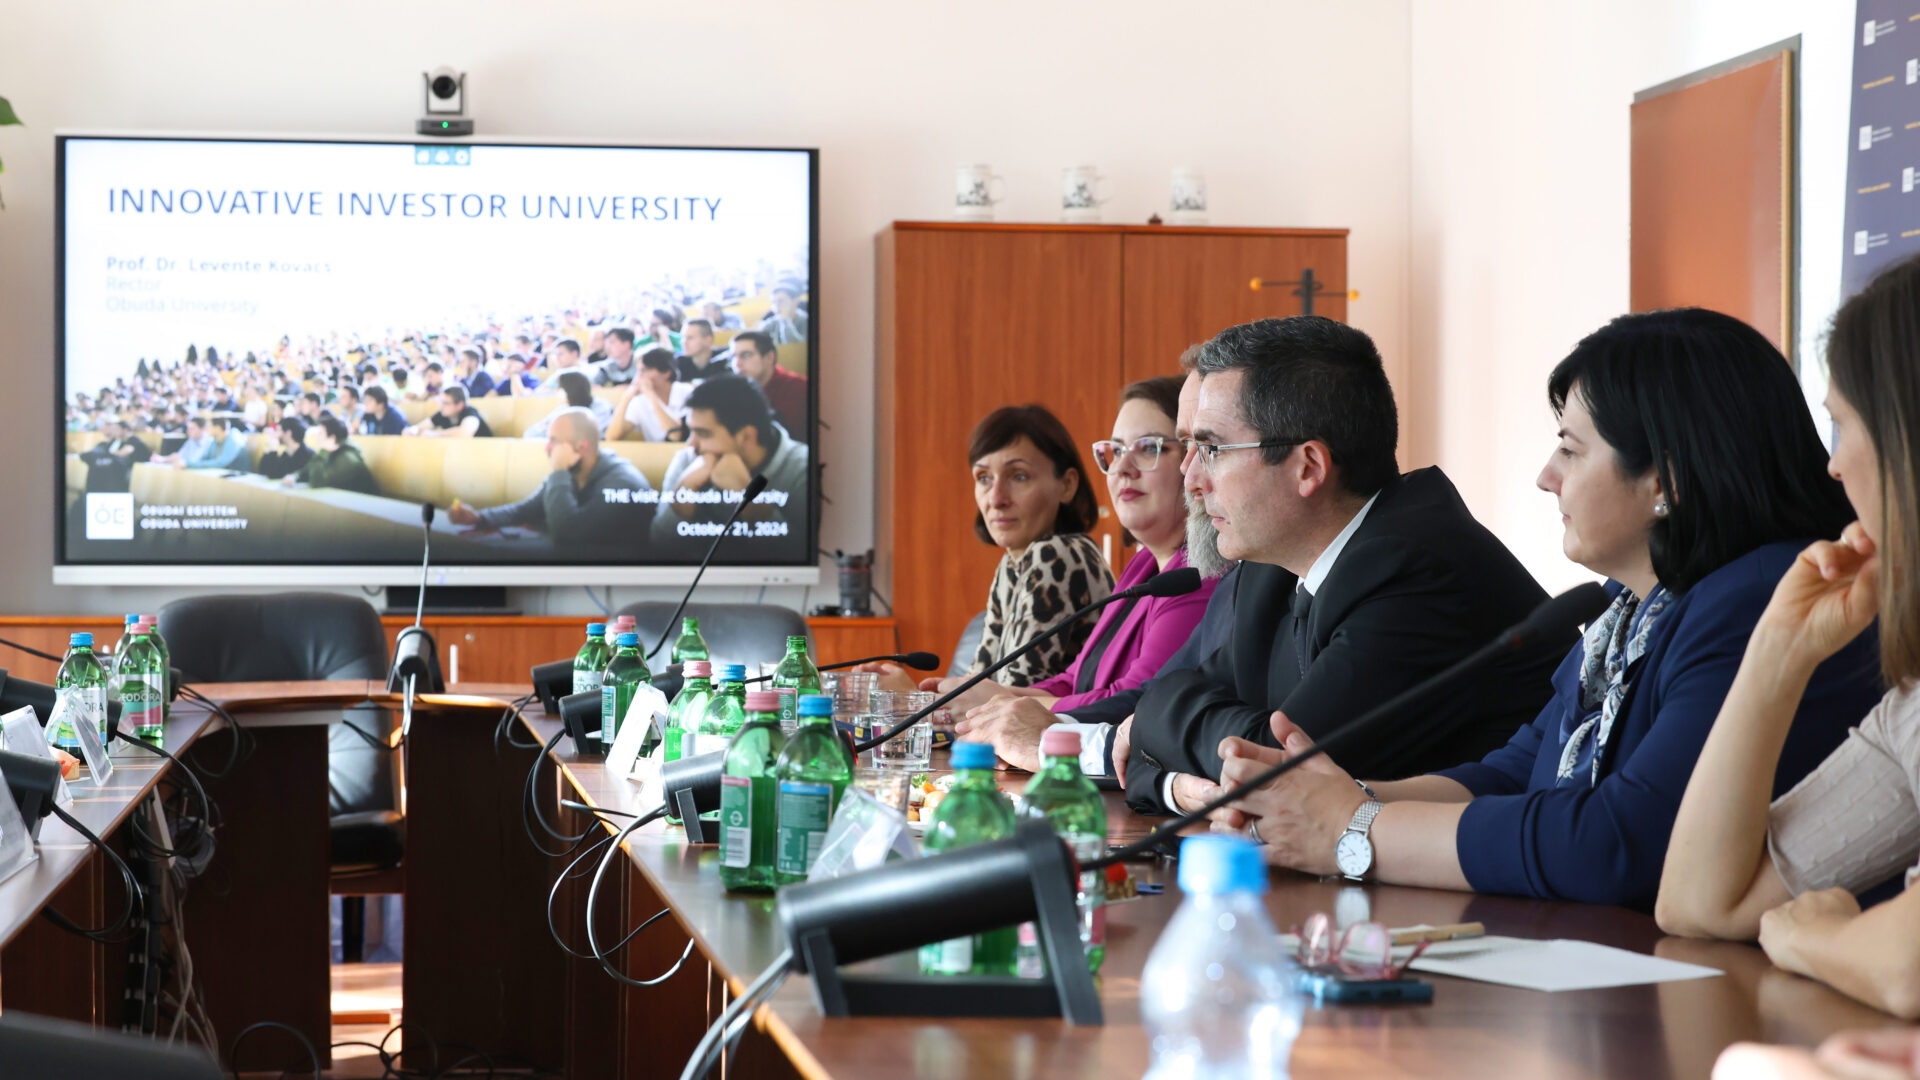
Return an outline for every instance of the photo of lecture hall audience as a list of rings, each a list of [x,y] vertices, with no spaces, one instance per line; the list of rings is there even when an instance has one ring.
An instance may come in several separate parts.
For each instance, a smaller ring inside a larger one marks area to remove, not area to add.
[[[498,505],[443,504],[449,520],[481,538],[511,526],[547,537],[557,546],[591,545],[612,534],[653,536],[657,546],[674,547],[686,533],[675,524],[725,516],[718,504],[674,500],[680,492],[740,490],[762,472],[794,508],[750,507],[748,519],[802,515],[789,524],[803,527],[810,465],[808,319],[805,283],[792,275],[759,274],[704,292],[662,285],[625,300],[474,327],[412,328],[375,338],[335,333],[296,341],[291,335],[241,348],[190,345],[180,359],[134,358],[128,371],[103,387],[68,387],[66,427],[69,452],[85,465],[84,492],[129,492],[135,465],[261,477],[285,486],[406,497],[399,484],[382,482],[374,450],[388,440],[518,439],[544,443],[550,474],[532,490],[512,492]],[[642,443],[661,446],[659,483],[650,482],[635,462]],[[656,493],[659,502],[601,498],[611,489]]]

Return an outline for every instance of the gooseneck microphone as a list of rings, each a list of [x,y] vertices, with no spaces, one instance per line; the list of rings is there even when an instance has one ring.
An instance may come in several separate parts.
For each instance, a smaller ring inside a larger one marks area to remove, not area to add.
[[[404,690],[402,732],[402,740],[410,730],[415,692],[444,693],[445,682],[437,656],[437,647],[431,633],[423,627],[424,599],[430,564],[431,526],[435,516],[435,507],[430,503],[422,503],[423,557],[419,590],[417,595],[415,623],[401,631],[396,639],[393,665],[390,670],[387,688],[390,693]]]
[[[1164,572],[1132,588],[1111,595],[1074,612],[1000,660],[883,733],[850,747],[856,755],[891,739],[1002,668],[1025,655],[1082,618],[1109,603],[1133,597],[1169,597],[1187,594],[1200,588],[1201,574],[1191,567]],[[720,751],[667,762],[660,774],[665,800],[687,824],[689,842],[696,843],[709,842],[694,823],[699,812],[715,810],[719,805],[721,780],[725,755]]]
[[[673,612],[665,622],[660,640],[646,653],[646,659],[651,661],[674,634],[675,625],[712,560],[722,540],[730,534],[733,526],[745,510],[768,486],[768,479],[762,474],[753,477],[742,493],[742,498],[714,538],[700,563],[692,580]]]
[[[907,667],[922,671],[938,671],[941,661],[938,655],[923,650],[910,653],[881,655],[815,666],[818,671],[838,670],[875,662],[888,661],[898,662]],[[770,680],[774,676],[769,674],[750,678],[744,681],[749,684]]]
[[[1585,624],[1600,616],[1613,601],[1602,585],[1589,582],[1544,601],[1523,620],[1477,651],[1329,733],[1309,748],[1272,766],[1192,812],[1181,815],[1137,841],[1081,865],[1083,870],[1097,870],[1151,849],[1191,825],[1204,821],[1211,812],[1243,797],[1315,757],[1337,750],[1368,734],[1382,722],[1412,708],[1488,662],[1549,639],[1571,637]]]
[[[1000,670],[1034,650],[1090,614],[1109,604],[1126,599],[1146,597],[1164,598],[1189,594],[1200,588],[1203,578],[1197,569],[1184,567],[1163,572],[1131,588],[1113,593],[1072,613],[1032,638],[1027,643],[988,666],[924,708],[912,714],[888,730],[854,745],[855,753],[867,751],[893,738]]]

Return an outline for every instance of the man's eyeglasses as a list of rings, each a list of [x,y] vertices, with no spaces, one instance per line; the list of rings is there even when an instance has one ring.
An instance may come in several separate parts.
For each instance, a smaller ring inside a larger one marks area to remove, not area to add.
[[[1309,440],[1301,438],[1288,439],[1272,439],[1253,442],[1230,444],[1212,444],[1191,439],[1183,440],[1183,448],[1188,456],[1198,451],[1198,462],[1206,465],[1211,468],[1223,452],[1251,449],[1291,448]]]
[[[1096,465],[1104,474],[1111,474],[1120,468],[1125,457],[1131,455],[1136,465],[1143,471],[1151,471],[1157,468],[1163,451],[1170,445],[1174,445],[1177,441],[1159,436],[1146,436],[1127,444],[1112,440],[1104,440],[1094,443],[1091,448]]]

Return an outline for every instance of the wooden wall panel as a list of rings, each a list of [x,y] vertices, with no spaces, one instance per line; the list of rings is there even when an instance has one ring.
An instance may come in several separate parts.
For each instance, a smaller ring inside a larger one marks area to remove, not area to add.
[[[976,539],[971,528],[975,515],[966,451],[971,428],[992,409],[1006,404],[1041,403],[1061,417],[1082,449],[1108,434],[1121,370],[1121,236],[1118,231],[895,229],[882,236],[882,378],[877,507],[882,536],[878,551],[882,580],[891,579],[902,647],[948,653],[968,619],[984,607],[991,575],[1001,552]]]
[[[1632,107],[1630,306],[1633,311],[1697,305],[1733,315],[1753,325],[1789,356],[1793,355],[1792,296],[1793,252],[1793,51],[1777,47],[1640,93]]]

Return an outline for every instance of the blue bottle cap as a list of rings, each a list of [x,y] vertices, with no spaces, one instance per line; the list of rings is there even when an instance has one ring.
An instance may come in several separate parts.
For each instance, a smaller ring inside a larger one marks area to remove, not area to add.
[[[125,616],[125,623],[131,625],[138,622],[141,616],[137,613],[130,613]]]
[[[1185,838],[1180,849],[1177,879],[1180,888],[1187,893],[1214,895],[1236,892],[1266,893],[1269,886],[1267,870],[1258,847],[1248,840],[1237,836],[1205,835]]]
[[[591,622],[586,625],[586,634],[591,637],[603,637],[607,628],[603,622]]]
[[[719,669],[719,680],[724,681],[740,682],[745,680],[746,674],[746,668],[744,664],[722,664]]]
[[[985,743],[956,741],[951,748],[951,764],[954,769],[993,769],[996,763],[996,754],[991,744]]]
[[[798,715],[804,717],[829,717],[833,715],[833,699],[823,695],[804,695],[799,698],[797,709]]]
[[[91,648],[93,644],[93,635],[89,632],[74,632],[70,634],[70,647],[83,646]]]
[[[629,633],[620,633],[616,639],[616,647],[639,646],[639,639],[637,633]]]

